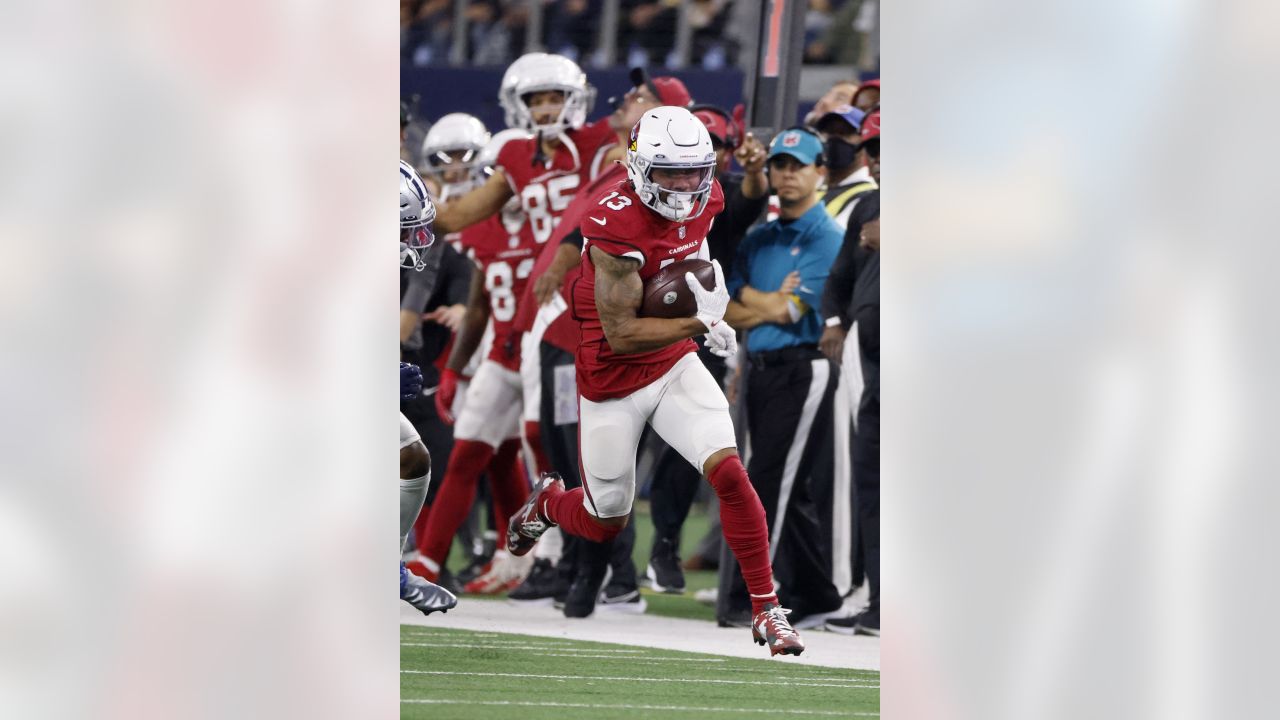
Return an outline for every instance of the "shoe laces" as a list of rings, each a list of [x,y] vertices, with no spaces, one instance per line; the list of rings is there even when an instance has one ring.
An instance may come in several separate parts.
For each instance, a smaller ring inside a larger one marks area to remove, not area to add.
[[[522,522],[520,526],[522,533],[531,537],[537,537],[548,529],[549,525],[538,517],[536,513],[534,520],[526,520]]]
[[[798,635],[791,626],[786,616],[792,611],[785,609],[779,606],[774,606],[764,611],[766,619],[769,622],[778,638],[783,638],[794,637]]]

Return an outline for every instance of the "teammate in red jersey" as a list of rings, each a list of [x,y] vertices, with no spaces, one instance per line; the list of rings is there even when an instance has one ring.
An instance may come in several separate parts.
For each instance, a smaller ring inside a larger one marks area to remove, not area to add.
[[[595,91],[580,68],[568,58],[544,53],[529,53],[516,60],[505,73],[498,96],[509,126],[529,131],[532,137],[507,143],[498,154],[490,179],[473,193],[438,208],[437,223],[440,232],[452,232],[492,216],[512,198],[517,198],[535,243],[545,244],[575,193],[598,173],[618,139],[606,118],[586,125],[586,116],[594,103]],[[540,472],[548,469],[533,406],[526,408],[523,427],[525,440]],[[526,398],[537,396],[537,385],[527,386]]]
[[[518,207],[504,207],[502,211],[462,231],[460,241],[475,264],[468,303],[435,395],[437,415],[451,425],[461,378],[486,334],[486,327],[492,327],[490,349],[469,383],[457,418],[453,448],[434,503],[420,529],[418,551],[423,577],[437,576],[448,554],[451,543],[474,501],[479,474],[488,468],[496,521],[501,526],[526,499],[529,486],[518,465],[522,387],[519,376],[520,334],[513,326],[517,298],[522,294],[534,261],[536,243]],[[513,587],[523,579],[531,563],[520,558],[511,563],[505,551],[492,561],[480,577],[466,585],[467,592],[494,593]],[[479,166],[488,166],[504,144],[525,139],[500,133],[477,158]],[[441,152],[439,160],[444,167],[454,164],[446,161],[457,152]],[[445,117],[436,126],[444,125],[452,116]],[[456,196],[466,197],[465,187]]]
[[[523,291],[534,262],[534,245],[524,224],[513,234],[503,233],[471,238],[472,230],[488,227],[492,219],[462,232],[476,265],[467,310],[460,326],[436,395],[437,411],[446,422],[454,422],[450,412],[460,376],[481,343],[487,325],[492,327],[490,350],[472,378],[454,431],[455,443],[442,484],[426,525],[426,535],[419,549],[428,568],[443,564],[452,540],[474,500],[479,474],[488,467],[496,522],[504,524],[526,498],[529,486],[516,461],[520,448],[520,425],[523,389],[520,377],[520,333],[514,329],[515,300]],[[468,593],[496,593],[511,589],[522,581],[532,562],[510,558],[500,551],[481,575],[464,587]]]
[[[427,569],[436,570],[447,556],[450,542],[471,503],[480,471],[504,448],[503,441],[511,431],[519,435],[523,390],[520,377],[520,339],[512,323],[539,246],[545,243],[572,195],[615,139],[606,123],[583,127],[595,93],[576,64],[564,57],[535,53],[520,58],[507,70],[499,96],[510,125],[528,130],[533,137],[510,140],[499,149],[490,178],[481,187],[448,204],[441,231],[464,229],[465,244],[477,222],[488,226],[507,203],[516,197],[526,218],[520,230],[498,245],[478,240],[472,246],[479,267],[469,308],[435,397],[441,417],[448,420],[461,372],[476,348],[490,318],[495,331],[491,353],[473,378],[455,433],[454,450],[427,522],[427,539],[419,546]],[[472,592],[499,592],[519,584],[531,563],[498,556],[482,576],[465,588]],[[505,523],[528,493],[527,482],[494,477],[494,507],[499,524]],[[540,440],[528,443],[539,470],[547,470]],[[508,473],[505,460],[499,475]]]
[[[566,57],[532,52],[516,60],[505,73],[499,95],[509,125],[534,133],[532,139],[508,142],[500,152],[492,175],[482,187],[457,201],[439,206],[436,222],[440,232],[453,232],[495,214],[512,196],[519,197],[536,243],[545,243],[577,189],[597,172],[610,146],[616,143],[616,137],[604,120],[586,125],[586,116],[594,103],[595,91],[580,68]]]
[[[774,591],[765,513],[739,458],[726,398],[696,354],[692,337],[705,333],[712,352],[727,356],[736,352],[736,334],[722,319],[729,300],[720,266],[715,262],[716,287],[707,291],[690,273],[685,277],[697,302],[696,317],[671,319],[637,317],[645,280],[676,260],[707,255],[705,234],[724,201],[712,172],[716,157],[707,128],[684,108],[662,107],[646,112],[632,131],[627,155],[628,179],[601,195],[581,226],[585,244],[582,276],[573,284],[571,309],[583,333],[576,359],[584,488],[567,492],[558,476],[546,475],[538,482],[528,502],[508,525],[508,548],[514,555],[526,554],[550,525],[598,542],[616,536],[626,522],[634,499],[637,445],[646,423],[708,479],[719,497],[724,538],[738,559],[753,603],[753,639],[769,646],[771,654],[799,654],[805,647],[780,606]]]
[[[540,349],[544,336],[550,345],[564,351],[571,358],[578,341],[578,324],[565,312],[568,298],[559,293],[567,280],[577,277],[581,254],[580,244],[561,243],[566,236],[578,234],[576,230],[597,191],[627,177],[623,159],[631,131],[645,111],[661,105],[690,106],[693,100],[683,82],[673,76],[649,77],[641,68],[634,68],[629,75],[633,86],[611,113],[596,124],[606,126],[614,133],[615,143],[602,146],[595,156],[602,158],[597,166],[593,161],[583,185],[560,216],[558,227],[541,251],[533,273],[533,282],[521,300],[516,321],[519,328],[525,331],[521,372],[525,379],[525,435],[529,442],[540,446],[544,438],[549,449],[559,443],[565,451],[564,432],[572,435],[572,465],[576,467],[576,422],[553,426],[547,417],[539,417],[542,389]],[[557,427],[562,437],[545,437],[543,433],[555,433]],[[558,467],[562,472],[569,467],[562,462]]]

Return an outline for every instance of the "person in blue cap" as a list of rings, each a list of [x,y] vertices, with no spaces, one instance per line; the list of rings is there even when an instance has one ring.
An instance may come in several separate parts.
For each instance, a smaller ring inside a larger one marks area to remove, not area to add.
[[[822,550],[810,488],[810,476],[832,473],[836,456],[832,418],[839,368],[817,348],[824,324],[818,310],[828,272],[839,250],[844,234],[819,201],[825,163],[823,141],[808,128],[791,128],[777,135],[770,144],[767,164],[770,184],[779,199],[779,217],[750,231],[739,248],[727,286],[732,298],[725,317],[732,327],[748,330],[745,396],[751,451],[748,472],[766,511],[780,599],[793,610],[792,623],[795,628],[820,627],[825,620],[849,615],[831,579],[831,563]]]
[[[864,384],[857,359],[858,353],[856,339],[845,350],[845,361],[838,355],[831,359],[841,365],[836,411],[833,416],[835,438],[846,456],[831,475],[819,478],[812,489],[816,506],[820,509],[821,540],[825,556],[832,558],[832,580],[842,595],[848,595],[863,582],[865,575],[864,550],[860,545],[857,521],[858,513],[853,503],[853,454],[852,441],[854,416]],[[862,110],[850,104],[838,106],[818,118],[814,126],[825,140],[824,150],[827,173],[827,188],[821,200],[828,213],[844,231],[847,243],[850,218],[857,216],[857,208],[878,190],[878,184],[872,173],[868,154],[862,151],[860,133],[866,117]],[[835,268],[825,290],[829,295],[835,281]],[[830,313],[823,312],[824,318],[830,320]],[[821,339],[819,348],[826,349]]]
[[[821,199],[828,212],[842,229],[847,228],[849,216],[861,197],[866,193],[877,188],[878,184],[872,176],[867,156],[859,151],[860,139],[859,134],[865,113],[852,105],[842,105],[821,116],[813,126],[825,140],[824,151],[827,173],[827,190]]]

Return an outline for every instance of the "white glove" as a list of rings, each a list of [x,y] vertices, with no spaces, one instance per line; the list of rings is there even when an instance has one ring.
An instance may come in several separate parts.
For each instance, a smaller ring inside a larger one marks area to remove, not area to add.
[[[707,349],[713,354],[723,358],[727,358],[736,355],[737,349],[736,332],[725,322],[721,321],[713,326],[711,330],[705,335]]]
[[[722,321],[730,300],[721,268],[717,260],[712,260],[715,277],[715,288],[708,292],[692,273],[686,273],[685,278],[694,296],[697,306],[696,318],[704,324],[709,332],[716,325]]]

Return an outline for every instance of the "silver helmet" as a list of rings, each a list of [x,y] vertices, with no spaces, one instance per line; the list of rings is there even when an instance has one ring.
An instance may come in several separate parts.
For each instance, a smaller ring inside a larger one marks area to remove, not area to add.
[[[401,160],[400,165],[400,243],[401,267],[422,270],[425,266],[425,251],[434,241],[432,226],[436,214],[435,207],[421,178],[411,165]]]

